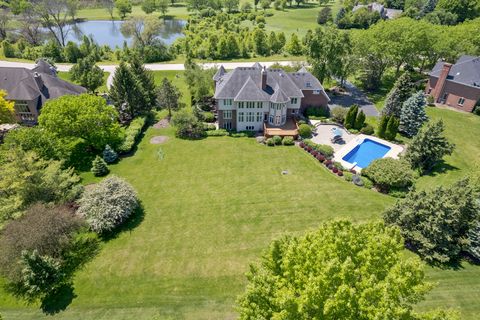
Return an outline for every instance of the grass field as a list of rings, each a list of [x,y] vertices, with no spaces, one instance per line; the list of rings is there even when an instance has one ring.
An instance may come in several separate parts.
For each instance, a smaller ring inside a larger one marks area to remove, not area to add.
[[[394,199],[347,183],[331,174],[298,147],[281,147],[267,148],[256,143],[254,139],[222,137],[193,141],[175,139],[171,128],[158,130],[149,128],[135,155],[123,159],[119,164],[111,166],[112,173],[127,179],[137,189],[144,208],[144,216],[137,217],[138,225],[103,244],[100,254],[75,276],[75,298],[67,308],[53,317],[43,315],[37,306],[25,306],[10,296],[0,292],[0,311],[5,319],[169,319],[231,319],[235,317],[234,305],[236,297],[243,291],[245,284],[244,274],[250,261],[255,261],[271,240],[286,234],[300,234],[328,220],[341,217],[362,221],[380,218],[382,210],[393,203]],[[425,301],[418,308],[425,311],[440,307],[453,307],[462,310],[462,319],[475,319],[480,312],[480,268],[466,263],[458,270],[443,270],[436,268],[427,268],[427,278],[438,284]],[[464,121],[465,135],[478,136],[479,119],[448,110],[430,109],[429,116],[445,118],[449,137],[456,133],[455,123]],[[447,162],[464,172],[472,164],[460,162],[470,154],[471,159],[480,153],[480,146],[476,143],[464,150],[460,149]],[[432,185],[450,181],[457,173],[450,171],[444,175],[422,178],[421,185]],[[166,135],[170,138],[164,145],[150,145],[149,140],[154,135]],[[85,173],[85,181],[97,181],[90,174]],[[281,170],[289,170],[289,175],[280,175]],[[160,148],[165,157],[158,157]]]
[[[96,90],[99,92],[107,92],[107,79],[109,75],[109,73],[108,72],[104,72],[103,80],[103,84]],[[58,77],[64,80],[72,82],[71,77],[69,72],[58,72]]]

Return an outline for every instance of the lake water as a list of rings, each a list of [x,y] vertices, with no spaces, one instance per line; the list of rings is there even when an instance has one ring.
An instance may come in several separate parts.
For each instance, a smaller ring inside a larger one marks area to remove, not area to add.
[[[82,41],[83,35],[92,36],[95,41],[100,45],[107,45],[114,49],[116,45],[121,48],[125,40],[130,46],[132,39],[124,36],[120,29],[124,21],[110,21],[106,20],[104,21],[88,21],[77,23],[71,26],[67,37],[67,41],[72,41],[79,43]],[[169,20],[165,20],[163,25],[162,25],[159,38],[168,45],[174,42],[178,38],[183,36],[182,31],[186,23],[184,20],[171,19]]]

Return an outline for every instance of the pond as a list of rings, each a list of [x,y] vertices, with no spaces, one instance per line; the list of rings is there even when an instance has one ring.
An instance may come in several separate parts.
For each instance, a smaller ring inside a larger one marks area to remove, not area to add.
[[[121,48],[125,40],[130,46],[132,39],[124,36],[121,31],[121,26],[125,21],[110,21],[106,20],[98,21],[90,21],[80,22],[72,25],[67,36],[67,41],[72,41],[77,43],[81,42],[84,35],[90,36],[90,34],[99,45],[108,45],[113,49],[117,46]],[[168,45],[174,42],[178,38],[183,36],[182,30],[186,23],[184,20],[170,19],[169,20],[165,20],[161,28],[159,38]]]

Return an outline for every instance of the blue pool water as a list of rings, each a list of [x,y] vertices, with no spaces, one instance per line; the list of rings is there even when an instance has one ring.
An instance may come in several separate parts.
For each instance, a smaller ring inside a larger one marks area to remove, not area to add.
[[[341,159],[353,164],[353,163],[357,163],[358,168],[364,168],[368,166],[373,160],[383,157],[391,148],[387,146],[377,142],[369,139],[365,139],[361,144],[359,144]]]

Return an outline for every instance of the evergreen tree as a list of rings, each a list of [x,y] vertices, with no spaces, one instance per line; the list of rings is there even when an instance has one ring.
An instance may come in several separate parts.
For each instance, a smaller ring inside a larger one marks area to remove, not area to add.
[[[163,78],[161,86],[157,90],[157,96],[158,104],[161,108],[165,108],[168,110],[169,118],[171,118],[172,114],[172,110],[177,110],[179,107],[179,98],[181,97],[181,93],[179,91],[167,78]]]
[[[303,49],[299,39],[297,35],[294,32],[291,36],[291,37],[286,46],[286,51],[291,54],[295,56],[301,55],[303,53]]]
[[[334,21],[334,22],[338,27],[339,22],[345,17],[346,13],[346,11],[344,7],[343,8],[342,6],[336,15]]]
[[[101,157],[97,155],[93,161],[91,171],[96,177],[103,176],[109,173],[109,170],[107,164]]]
[[[284,48],[286,44],[286,38],[284,32],[280,32],[277,36],[278,43],[279,47],[279,52],[281,52]]]
[[[424,122],[428,120],[425,109],[426,103],[425,94],[421,91],[419,91],[406,100],[403,105],[401,112],[400,121],[400,131],[404,133],[406,136],[411,137],[417,134],[418,130],[420,129]]]
[[[114,75],[112,84],[109,91],[109,95],[118,111],[120,120],[123,123],[129,123],[135,116],[139,114],[138,109],[143,107],[138,105],[144,101],[141,99],[142,89],[139,83],[135,79],[130,69],[126,63],[123,60],[116,69]]]
[[[395,116],[391,115],[389,118],[386,128],[384,137],[388,140],[394,140],[398,132],[399,122],[399,121]]]
[[[391,118],[382,114],[377,130],[377,136],[381,138],[384,138],[389,119]]]
[[[344,121],[344,126],[348,129],[353,129],[355,126],[358,110],[358,105],[355,104],[351,106],[348,111]]]
[[[354,128],[357,130],[361,130],[363,127],[365,123],[366,117],[363,111],[364,110],[360,110],[360,111],[357,116],[355,120],[355,123]]]
[[[118,157],[118,155],[108,144],[105,147],[104,151],[103,149],[103,158],[106,163],[112,163],[116,161]]]
[[[455,146],[447,140],[444,134],[444,125],[442,120],[428,123],[420,129],[417,135],[413,138],[406,151],[405,158],[410,163],[413,168],[417,168],[423,170],[429,170],[446,155],[452,154]]]
[[[395,117],[400,118],[403,103],[410,97],[414,89],[414,84],[411,77],[409,72],[406,72],[400,76],[389,93],[386,100],[384,110],[383,108],[382,114],[390,116],[390,115],[394,115]]]
[[[478,261],[480,261],[480,221],[478,221],[474,227],[472,227],[468,234],[468,237],[469,243],[467,251],[472,257]]]
[[[141,98],[145,101],[143,106],[139,105],[138,112],[142,114],[146,112],[150,111],[155,108],[156,104],[156,91],[154,79],[152,73],[145,68],[140,58],[136,55],[132,55],[129,63],[131,72],[140,85],[143,94]]]

